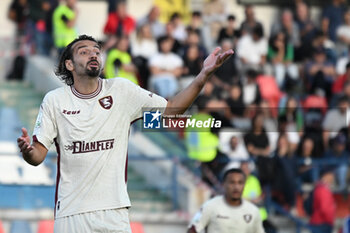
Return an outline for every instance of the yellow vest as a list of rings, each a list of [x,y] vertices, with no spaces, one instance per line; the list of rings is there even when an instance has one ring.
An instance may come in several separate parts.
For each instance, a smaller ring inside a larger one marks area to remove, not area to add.
[[[261,186],[259,180],[254,176],[253,175],[249,175],[246,180],[246,181],[244,189],[242,196],[246,199],[249,200],[258,198],[262,193]],[[262,221],[266,220],[268,218],[268,214],[266,208],[264,207],[259,207],[259,210]]]
[[[185,133],[186,145],[189,157],[198,160],[202,162],[209,162],[213,160],[216,156],[219,143],[218,137],[210,131],[212,128],[200,128],[193,127],[195,128],[186,128]],[[200,121],[205,121],[212,118],[212,116],[208,114],[202,113],[194,114],[191,119],[202,120]]]
[[[55,10],[53,14],[54,39],[54,43],[57,48],[63,48],[65,47],[77,37],[77,33],[75,28],[69,28],[66,24],[62,18],[64,15],[68,20],[72,20],[75,16],[75,15],[74,11],[67,6],[65,5],[59,5]]]
[[[121,51],[116,49],[112,49],[108,54],[105,66],[105,75],[106,79],[108,79],[118,77],[126,78],[127,79],[138,85],[138,80],[134,73],[128,72],[120,68],[116,68],[114,64],[115,60],[118,59],[120,60],[122,64],[127,64],[131,63],[131,56],[126,52]]]

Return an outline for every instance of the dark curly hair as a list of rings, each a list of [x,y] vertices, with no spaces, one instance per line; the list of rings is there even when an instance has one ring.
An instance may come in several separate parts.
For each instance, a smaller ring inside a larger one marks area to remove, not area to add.
[[[56,67],[55,74],[63,81],[68,85],[70,86],[74,84],[74,80],[73,77],[72,72],[67,69],[65,65],[65,61],[73,58],[73,55],[72,46],[76,43],[83,40],[89,40],[95,42],[100,46],[97,40],[90,36],[86,35],[80,35],[79,37],[74,40],[69,44],[66,47],[62,53],[59,62],[58,66]]]

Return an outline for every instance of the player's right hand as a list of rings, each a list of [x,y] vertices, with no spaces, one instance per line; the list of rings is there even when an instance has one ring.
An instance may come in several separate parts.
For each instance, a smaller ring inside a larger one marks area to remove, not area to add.
[[[30,143],[30,138],[26,129],[24,128],[22,128],[22,136],[17,139],[17,143],[19,148],[23,154],[27,154],[33,150],[33,148]]]

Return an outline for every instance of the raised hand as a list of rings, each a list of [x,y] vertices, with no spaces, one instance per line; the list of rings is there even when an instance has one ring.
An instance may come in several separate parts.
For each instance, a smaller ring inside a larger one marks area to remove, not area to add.
[[[234,53],[232,49],[228,50],[223,53],[219,53],[221,52],[221,48],[220,47],[216,47],[214,51],[206,58],[203,64],[203,69],[205,73],[205,74],[209,75],[213,73],[218,68]]]
[[[18,146],[23,154],[27,154],[33,150],[33,148],[30,144],[30,138],[26,129],[24,128],[22,128],[22,133],[21,137],[18,138],[17,141]]]

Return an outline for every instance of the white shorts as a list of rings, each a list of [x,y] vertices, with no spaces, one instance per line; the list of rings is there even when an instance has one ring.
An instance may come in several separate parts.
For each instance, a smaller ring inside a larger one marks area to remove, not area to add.
[[[97,232],[110,233],[131,233],[128,210],[127,208],[120,208],[122,209],[117,209],[103,210],[90,212],[59,218],[56,219],[54,225],[54,233],[93,233]]]

